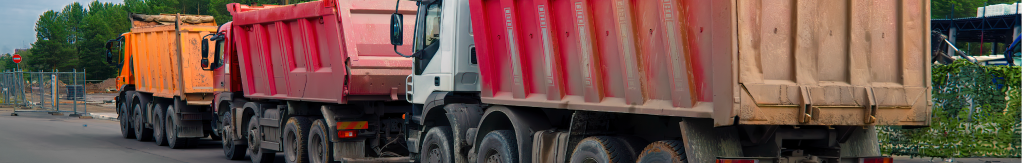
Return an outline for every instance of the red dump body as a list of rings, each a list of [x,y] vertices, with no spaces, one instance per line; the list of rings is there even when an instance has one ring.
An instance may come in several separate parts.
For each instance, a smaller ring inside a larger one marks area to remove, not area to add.
[[[257,99],[268,99],[291,100],[336,103],[346,103],[352,100],[400,100],[398,93],[404,91],[405,77],[411,73],[412,60],[395,55],[388,38],[390,14],[395,12],[395,1],[365,0],[351,0],[337,1],[327,0],[280,6],[250,6],[234,3],[227,6],[233,18],[228,36],[229,48],[237,58],[240,86],[245,97]],[[415,15],[415,2],[403,1],[399,12],[408,16]],[[414,19],[405,19],[405,28],[413,29]],[[411,44],[411,29],[406,35],[407,44]],[[409,48],[398,48],[404,53],[410,53]]]
[[[509,105],[701,118],[715,118],[716,126],[737,124],[774,125],[927,125],[931,111],[929,48],[929,2],[925,0],[835,1],[677,0],[469,0],[482,83],[481,100],[486,103]]]

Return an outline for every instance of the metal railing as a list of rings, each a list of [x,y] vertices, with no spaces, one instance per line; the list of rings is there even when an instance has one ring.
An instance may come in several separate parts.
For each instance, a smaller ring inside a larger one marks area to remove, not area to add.
[[[51,114],[57,114],[68,112],[73,116],[81,115],[87,112],[85,85],[85,72],[74,71],[68,72],[60,72],[56,71],[46,72],[41,71],[35,72],[5,71],[0,74],[0,94],[4,95],[0,99],[0,105],[16,106],[12,115],[17,115],[18,112],[47,112]]]

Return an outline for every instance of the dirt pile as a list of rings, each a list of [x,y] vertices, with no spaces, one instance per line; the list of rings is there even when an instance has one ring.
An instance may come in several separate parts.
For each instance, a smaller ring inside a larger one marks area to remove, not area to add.
[[[86,83],[86,92],[89,93],[110,92],[107,90],[112,90],[116,91],[116,78],[110,78],[98,83]]]

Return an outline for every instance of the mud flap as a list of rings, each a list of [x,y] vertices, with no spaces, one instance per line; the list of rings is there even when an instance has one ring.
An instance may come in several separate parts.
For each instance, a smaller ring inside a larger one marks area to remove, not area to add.
[[[726,127],[714,128],[714,119],[688,118],[683,118],[680,124],[680,129],[688,162],[700,163],[707,162],[715,162],[717,157],[743,157],[741,145],[739,141],[737,130]]]
[[[862,129],[861,128],[855,129],[848,140],[844,143],[840,143],[840,155],[842,158],[857,157],[866,157],[881,156],[877,133],[874,126],[867,126]]]
[[[204,137],[203,130],[204,126],[201,120],[180,120],[178,132],[178,137],[181,138],[200,138]]]

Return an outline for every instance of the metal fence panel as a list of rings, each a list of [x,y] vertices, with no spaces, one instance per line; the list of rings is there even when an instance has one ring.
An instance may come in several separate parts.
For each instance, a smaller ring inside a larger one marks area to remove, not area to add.
[[[4,95],[0,99],[0,104],[16,106],[15,113],[20,112],[47,112],[54,113],[69,112],[73,115],[79,115],[87,112],[85,100],[87,95],[85,91],[85,72],[71,71],[73,72],[41,72],[6,71],[0,74],[0,95]]]

